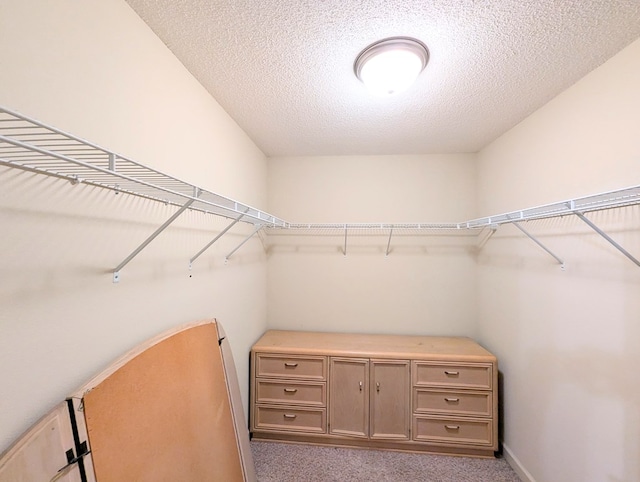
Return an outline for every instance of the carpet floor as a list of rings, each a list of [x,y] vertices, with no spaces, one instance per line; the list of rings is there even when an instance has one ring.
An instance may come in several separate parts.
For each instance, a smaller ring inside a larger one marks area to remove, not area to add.
[[[487,459],[360,449],[356,449],[258,441],[253,440],[251,446],[258,482],[459,482],[520,482],[519,477],[503,458]]]

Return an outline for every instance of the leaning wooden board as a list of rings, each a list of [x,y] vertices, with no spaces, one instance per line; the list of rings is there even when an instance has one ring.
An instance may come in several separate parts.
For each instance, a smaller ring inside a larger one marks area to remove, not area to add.
[[[254,481],[255,477],[248,441],[248,434],[239,400],[239,389],[227,340],[214,320],[189,325],[161,335],[132,350],[76,392],[64,403],[35,426],[0,458],[0,482],[31,481],[93,481],[104,482],[130,480],[143,481]],[[67,418],[75,418],[76,447],[67,427]],[[82,471],[74,461],[67,467],[68,459],[81,459]],[[82,449],[82,442],[88,442],[86,451]],[[86,456],[76,457],[88,451]]]

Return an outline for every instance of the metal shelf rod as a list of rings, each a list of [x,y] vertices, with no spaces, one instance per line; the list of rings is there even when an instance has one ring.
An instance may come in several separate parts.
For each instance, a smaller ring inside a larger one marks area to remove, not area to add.
[[[115,283],[119,282],[120,276],[120,270],[125,266],[136,256],[150,243],[186,210],[196,199],[189,199],[186,203],[149,237],[114,269],[113,274],[113,282]]]
[[[388,256],[390,252],[391,238],[392,238],[393,230],[393,226],[390,230],[387,245],[385,256],[389,257]]]
[[[241,247],[255,235],[263,226],[261,225],[256,225],[256,226],[252,233],[248,236],[234,249],[226,256],[225,257],[225,262],[228,261],[231,256]]]
[[[223,230],[211,241],[189,260],[189,269],[191,269],[193,262],[211,246],[217,241],[225,234],[236,224],[241,220],[244,215],[245,215],[246,211],[238,217],[234,220]]]
[[[346,225],[345,224],[344,233],[344,245],[343,254],[346,258],[347,254],[347,237],[348,229]]]
[[[512,224],[529,238],[557,261],[560,265],[563,270],[564,268],[564,261],[556,255],[541,242],[537,238],[532,235],[526,230],[517,222],[513,220]]]
[[[600,235],[617,249],[638,266],[640,267],[640,261],[632,255],[625,249],[597,226],[594,223],[584,216],[584,214],[578,211],[573,212],[584,222]]]
[[[491,238],[496,232],[498,228],[498,226],[496,225],[492,225],[489,227],[489,231],[480,242],[477,247],[478,250],[482,249],[484,246]]]

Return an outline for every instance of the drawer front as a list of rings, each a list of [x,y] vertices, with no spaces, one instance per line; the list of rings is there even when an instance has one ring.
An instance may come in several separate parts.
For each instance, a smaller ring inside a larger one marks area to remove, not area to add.
[[[491,446],[493,445],[492,434],[492,420],[476,420],[456,418],[434,417],[430,417],[414,416],[414,440],[418,441],[461,444]]]
[[[262,354],[258,353],[256,356],[256,377],[263,377],[294,378],[302,379],[321,380],[326,380],[327,364],[327,357],[314,357],[310,356],[306,357],[279,355]]]
[[[325,406],[326,402],[326,387],[325,383],[320,383],[306,382],[269,380],[261,379],[256,381],[256,403],[282,404],[316,406]]]
[[[492,368],[491,364],[467,364],[457,363],[453,364],[424,362],[414,362],[413,369],[414,385],[431,386],[491,389],[492,385]]]
[[[425,388],[413,388],[413,410],[417,413],[424,413],[447,414],[462,416],[492,417],[492,392],[468,391],[440,390]]]
[[[309,409],[281,407],[274,407],[256,406],[255,411],[255,430],[261,430],[295,432],[322,433],[326,433],[326,411],[323,409]]]

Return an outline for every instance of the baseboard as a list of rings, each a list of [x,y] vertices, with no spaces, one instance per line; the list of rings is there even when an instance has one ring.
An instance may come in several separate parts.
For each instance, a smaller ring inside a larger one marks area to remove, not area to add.
[[[504,444],[502,446],[503,452],[503,456],[508,463],[513,469],[517,474],[523,482],[535,482],[535,480],[509,448],[509,447]]]

